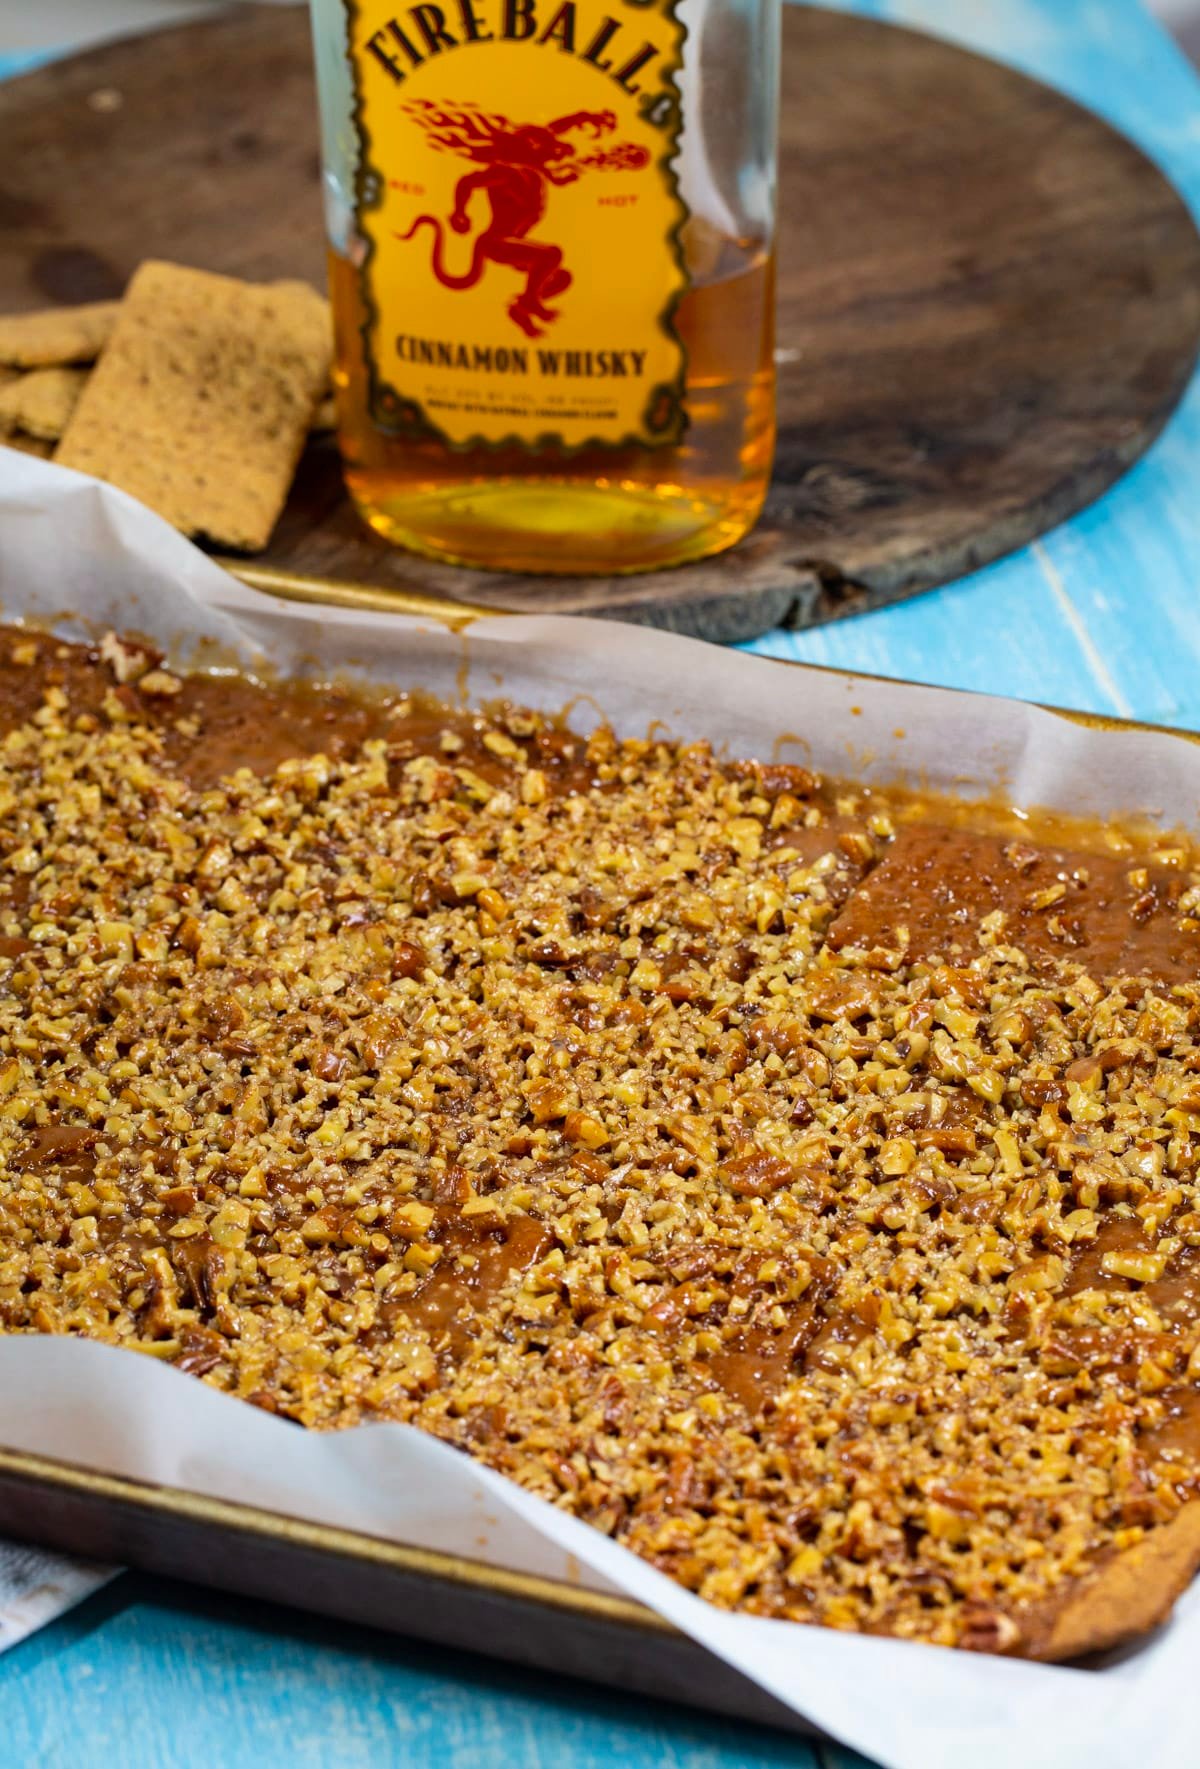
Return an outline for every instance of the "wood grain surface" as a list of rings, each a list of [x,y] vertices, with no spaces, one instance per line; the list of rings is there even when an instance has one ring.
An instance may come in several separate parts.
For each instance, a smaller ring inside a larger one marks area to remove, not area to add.
[[[1088,112],[1019,74],[926,36],[860,18],[789,6],[785,19],[779,334],[780,440],[775,481],[761,525],[731,555],[676,570],[617,580],[523,578],[462,571],[393,551],[365,529],[345,500],[332,441],[311,445],[263,565],[504,608],[612,614],[726,639],[819,622],[912,594],[1012,550],[1095,497],[1149,444],[1184,387],[1200,340],[1200,239],[1174,190],[1138,150]],[[318,147],[307,24],[303,9],[247,8],[61,61],[0,89],[0,131],[7,151],[0,177],[0,311],[118,294],[139,259],[154,255],[252,277],[323,276]]]

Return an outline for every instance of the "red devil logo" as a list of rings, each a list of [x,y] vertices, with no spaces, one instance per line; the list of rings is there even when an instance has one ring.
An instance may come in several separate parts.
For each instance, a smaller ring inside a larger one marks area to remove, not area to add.
[[[525,275],[525,285],[508,305],[509,318],[529,337],[538,337],[559,315],[547,302],[567,291],[574,279],[557,244],[527,237],[544,216],[549,187],[575,183],[586,170],[641,170],[650,163],[648,148],[626,141],[583,153],[566,138],[574,132],[586,131],[594,140],[616,128],[614,113],[578,111],[548,124],[518,124],[469,104],[446,110],[429,100],[414,100],[404,105],[437,146],[477,163],[478,168],[459,178],[448,226],[461,235],[471,230],[466,206],[475,190],[487,192],[491,213],[487,225],[475,236],[469,268],[458,275],[445,267],[443,222],[431,214],[421,214],[398,239],[411,240],[424,225],[434,232],[432,269],[439,282],[448,289],[466,289],[479,283],[489,262],[514,268]]]

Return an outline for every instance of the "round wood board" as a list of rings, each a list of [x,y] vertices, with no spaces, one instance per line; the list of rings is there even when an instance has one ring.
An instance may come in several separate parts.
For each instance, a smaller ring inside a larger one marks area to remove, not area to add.
[[[609,580],[516,577],[438,566],[387,547],[360,523],[345,499],[332,440],[311,443],[263,566],[506,609],[615,615],[721,639],[745,638],[780,624],[810,625],[916,593],[1016,548],[1098,495],[1147,447],[1185,387],[1200,340],[1200,238],[1175,190],[1138,150],[1088,112],[1019,74],[916,32],[791,4],[784,9],[779,316],[779,446],[773,487],[760,526],[731,554],[677,570]],[[155,256],[253,278],[324,277],[317,128],[306,8],[248,7],[64,60],[1,86],[0,312],[115,295],[141,258]]]

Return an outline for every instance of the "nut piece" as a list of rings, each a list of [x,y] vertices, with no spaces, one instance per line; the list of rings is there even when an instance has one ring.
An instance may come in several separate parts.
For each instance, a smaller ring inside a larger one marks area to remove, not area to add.
[[[153,697],[172,697],[181,693],[183,685],[178,677],[161,669],[152,669],[139,679],[138,688],[141,693]]]
[[[110,632],[103,635],[99,647],[99,656],[111,671],[118,684],[136,682],[152,668],[156,661],[155,654],[148,648]]]
[[[392,1213],[389,1224],[392,1234],[410,1240],[424,1239],[435,1219],[435,1212],[429,1205],[413,1200],[399,1205]]]
[[[610,1139],[604,1125],[595,1117],[582,1111],[575,1110],[567,1112],[562,1129],[564,1137],[569,1141],[581,1144],[590,1149],[597,1149],[607,1144]]]

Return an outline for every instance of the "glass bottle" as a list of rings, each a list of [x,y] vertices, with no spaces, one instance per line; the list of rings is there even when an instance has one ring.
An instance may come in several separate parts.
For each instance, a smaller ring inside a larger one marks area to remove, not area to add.
[[[490,569],[599,575],[650,569],[701,557],[733,545],[759,516],[774,450],[773,296],[779,0],[427,0],[401,8],[395,0],[312,0],[323,137],[340,445],[350,494],[367,523],[393,542],[438,558]]]

